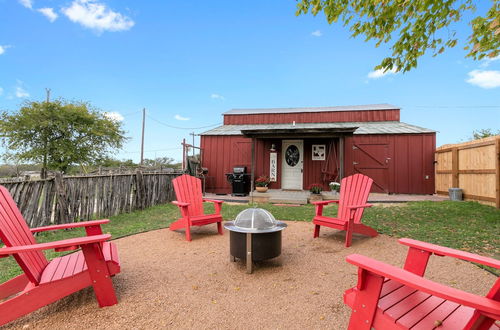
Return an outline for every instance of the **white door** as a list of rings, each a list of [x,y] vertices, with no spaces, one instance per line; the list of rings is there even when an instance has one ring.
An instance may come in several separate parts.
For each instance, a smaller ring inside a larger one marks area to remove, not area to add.
[[[282,172],[281,185],[282,189],[303,190],[303,140],[283,140],[282,145]]]

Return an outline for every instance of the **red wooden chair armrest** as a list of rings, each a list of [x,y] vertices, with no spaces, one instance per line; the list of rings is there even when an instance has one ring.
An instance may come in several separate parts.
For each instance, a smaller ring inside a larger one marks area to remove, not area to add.
[[[357,254],[347,255],[346,261],[352,264],[370,272],[398,282],[423,292],[467,306],[474,308],[486,313],[497,319],[500,319],[500,301],[498,301],[466,292],[440,284],[412,273],[403,269],[377,261],[368,257]],[[363,283],[358,283],[358,289],[363,287]]]
[[[210,202],[214,203],[221,204],[225,201],[218,200],[204,199],[203,198],[203,202]]]
[[[477,263],[495,268],[500,269],[500,261],[492,258],[485,257],[467,252],[454,249],[420,241],[406,238],[402,238],[397,241],[402,244],[406,245],[410,247],[426,251],[433,253],[439,256],[448,256],[460,259]]]
[[[338,205],[339,201],[340,200],[327,200],[325,201],[319,201],[313,202],[310,204],[319,205],[326,205],[332,203],[337,203]]]
[[[355,205],[347,206],[345,207],[352,210],[353,209],[364,208],[368,208],[373,206],[373,204],[363,204],[361,205]]]
[[[186,207],[190,205],[190,203],[180,202],[176,201],[172,201],[172,204],[176,205],[180,207]]]
[[[73,223],[47,226],[35,228],[30,229],[32,233],[33,233],[56,230],[74,228],[84,227],[95,226],[99,226],[103,224],[109,223],[109,219],[103,219],[101,220],[89,221]]]
[[[69,239],[52,242],[20,246],[6,247],[0,249],[0,256],[5,255],[9,255],[26,252],[45,250],[52,249],[58,249],[68,247],[80,246],[88,244],[104,242],[111,238],[111,234],[104,234],[102,235],[98,235],[76,238]]]

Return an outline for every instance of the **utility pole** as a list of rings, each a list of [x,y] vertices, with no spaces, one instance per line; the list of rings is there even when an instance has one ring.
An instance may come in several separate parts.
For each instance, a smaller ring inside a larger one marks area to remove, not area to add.
[[[50,94],[51,90],[50,88],[46,88],[46,102],[49,103],[50,101]]]
[[[195,156],[195,147],[194,149],[195,143],[195,132],[193,132],[189,134],[192,135],[193,139],[192,148],[192,155]]]
[[[141,155],[140,164],[142,167],[144,160],[144,144],[145,126],[145,119],[146,111],[144,107],[143,109],[143,114],[142,127],[142,131],[141,148]]]

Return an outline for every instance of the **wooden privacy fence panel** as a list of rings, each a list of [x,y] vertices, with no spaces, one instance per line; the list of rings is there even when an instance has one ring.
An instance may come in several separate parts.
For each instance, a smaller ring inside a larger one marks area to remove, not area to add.
[[[435,156],[436,164],[436,183],[435,187],[436,193],[448,195],[448,188],[461,188],[463,191],[463,195],[466,200],[474,200],[500,208],[500,135],[488,138],[454,145],[447,145],[437,148]]]
[[[179,174],[165,173],[144,173],[138,172],[134,174],[125,174],[65,177],[57,176],[51,179],[32,181],[21,181],[0,183],[9,190],[30,227],[37,227],[52,224],[59,224],[105,217],[125,213],[155,205],[161,204],[174,200],[172,181]]]

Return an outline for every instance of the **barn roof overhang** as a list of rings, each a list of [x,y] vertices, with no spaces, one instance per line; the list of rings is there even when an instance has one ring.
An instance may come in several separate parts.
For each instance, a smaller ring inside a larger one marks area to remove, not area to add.
[[[337,136],[352,135],[353,133],[358,127],[330,128],[295,128],[274,128],[252,129],[244,129],[240,132],[246,137],[253,138],[312,138],[329,137],[329,138]]]

